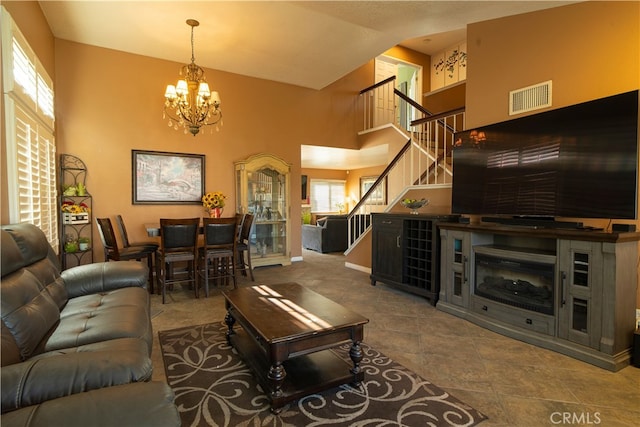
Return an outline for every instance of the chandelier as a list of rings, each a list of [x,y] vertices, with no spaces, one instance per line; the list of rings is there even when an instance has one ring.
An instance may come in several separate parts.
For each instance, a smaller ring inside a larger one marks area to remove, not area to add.
[[[204,70],[195,63],[194,50],[194,27],[199,26],[199,21],[189,18],[186,22],[191,28],[191,48],[192,52],[191,63],[182,67],[180,73],[185,78],[178,80],[176,85],[168,85],[165,92],[165,101],[163,118],[169,117],[168,125],[177,130],[179,126],[184,127],[184,133],[188,131],[195,136],[199,133],[201,127],[216,124],[222,119],[222,113],[220,109],[220,98],[217,91],[211,92],[204,75]]]

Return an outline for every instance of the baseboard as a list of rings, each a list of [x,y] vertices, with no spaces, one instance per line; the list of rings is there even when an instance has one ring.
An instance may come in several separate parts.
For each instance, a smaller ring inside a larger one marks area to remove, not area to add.
[[[347,262],[345,262],[345,267],[348,268],[363,272],[369,274],[371,274],[371,268],[369,267],[365,267],[355,264]]]

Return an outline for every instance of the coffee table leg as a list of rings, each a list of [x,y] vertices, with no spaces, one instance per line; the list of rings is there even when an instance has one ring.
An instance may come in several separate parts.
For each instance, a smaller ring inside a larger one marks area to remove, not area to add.
[[[361,371],[360,363],[363,357],[362,349],[359,341],[353,341],[349,352],[349,356],[353,362],[354,366],[350,371],[354,376],[354,385],[357,386],[360,384],[360,379],[359,379]]]
[[[282,393],[281,386],[286,376],[286,372],[284,368],[281,363],[276,363],[270,367],[267,378],[268,378],[270,382],[272,387],[272,391],[271,393],[273,397],[280,397]]]
[[[226,335],[227,340],[229,344],[231,344],[230,340],[230,336],[235,334],[234,330],[233,332],[233,327],[235,323],[235,317],[234,319],[228,311],[225,317],[225,322],[228,327],[228,329]]]

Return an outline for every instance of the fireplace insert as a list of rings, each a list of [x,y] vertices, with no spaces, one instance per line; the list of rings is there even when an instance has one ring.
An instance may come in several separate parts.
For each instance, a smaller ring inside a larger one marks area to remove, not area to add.
[[[554,314],[553,306],[554,296],[554,265],[525,260],[508,259],[479,253],[475,255],[475,288],[474,293],[479,296],[523,309],[550,315]]]

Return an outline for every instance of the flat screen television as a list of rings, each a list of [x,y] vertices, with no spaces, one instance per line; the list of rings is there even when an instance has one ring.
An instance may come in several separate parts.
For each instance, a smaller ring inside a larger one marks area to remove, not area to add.
[[[452,211],[457,214],[486,215],[506,215],[514,217],[542,217],[546,219],[559,217],[588,218],[636,219],[638,188],[638,90],[571,106],[456,133],[453,151],[453,168]]]

